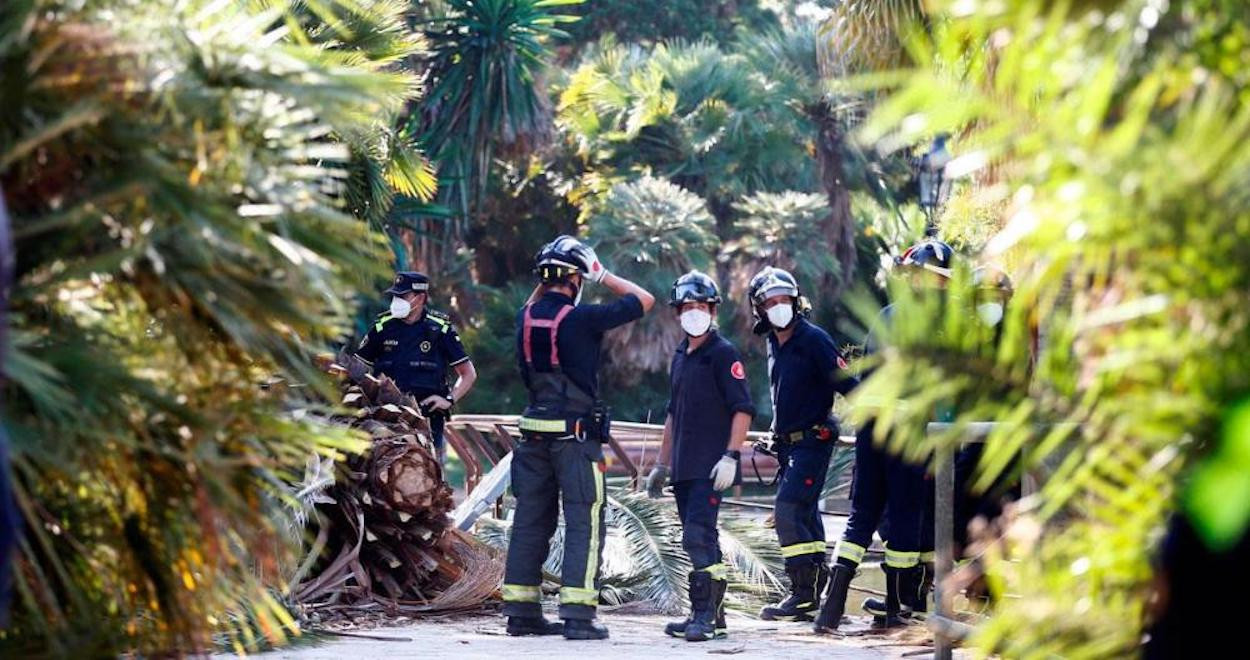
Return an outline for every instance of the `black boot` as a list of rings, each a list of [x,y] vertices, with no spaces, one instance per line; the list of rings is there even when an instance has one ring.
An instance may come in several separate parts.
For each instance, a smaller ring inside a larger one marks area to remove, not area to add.
[[[716,596],[718,591],[710,574],[705,571],[697,571],[691,574],[690,583],[690,597],[692,609],[691,619],[685,630],[685,640],[690,641],[706,641],[712,639],[716,636],[717,611],[719,609]]]
[[[902,576],[901,590],[898,595],[899,601],[898,617],[904,620],[922,620],[927,608],[928,595],[932,588],[933,580],[932,563],[927,563],[904,569],[896,569],[907,572]],[[870,598],[863,600],[862,609],[879,619],[888,616],[886,601],[876,598]]]
[[[874,617],[873,628],[891,628],[906,625],[907,621],[903,614],[899,596],[908,591],[908,581],[914,573],[913,568],[897,568],[888,566],[882,566],[886,579],[886,598],[884,602],[883,613]]]
[[[607,628],[594,622],[593,620],[581,619],[565,619],[563,627],[563,634],[566,639],[573,640],[600,640],[609,638],[609,632]]]
[[[818,566],[812,562],[792,568],[786,568],[791,584],[791,593],[779,603],[765,607],[760,611],[760,618],[764,620],[793,621],[810,621],[813,613],[819,609],[818,595],[815,590],[819,573]]]
[[[824,595],[830,582],[830,569],[827,561],[827,557],[822,558],[816,569],[815,589],[814,593],[815,597],[815,607],[813,611],[818,611]]]
[[[827,634],[836,630],[840,625],[845,609],[849,586],[855,572],[854,568],[844,564],[835,564],[832,570],[828,589],[824,595],[821,610],[815,622],[813,630],[818,634]]]
[[[509,616],[506,631],[509,636],[548,635],[559,635],[563,633],[563,624],[559,622],[549,622],[543,616],[533,617],[527,617]]]
[[[918,567],[917,590],[910,605],[914,615],[921,615],[916,618],[923,618],[928,610],[929,596],[933,591],[935,572],[934,562],[922,562]]]
[[[690,586],[691,602],[691,611],[683,621],[676,621],[668,623],[665,627],[665,634],[684,639],[687,627],[693,618],[694,606],[695,576],[696,572],[693,571],[688,574],[688,582]]]

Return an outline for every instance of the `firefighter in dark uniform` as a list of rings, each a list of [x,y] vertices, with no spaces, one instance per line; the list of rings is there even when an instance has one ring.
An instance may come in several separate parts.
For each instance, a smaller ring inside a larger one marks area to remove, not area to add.
[[[390,377],[402,391],[413,396],[419,403],[421,410],[429,419],[433,441],[441,459],[444,454],[443,430],[453,405],[470,391],[477,377],[476,370],[465,350],[457,333],[447,316],[428,307],[429,278],[419,272],[399,272],[385,293],[392,296],[390,309],[379,316],[356,350],[356,355],[372,365],[376,372]],[[450,388],[446,380],[449,367],[457,373],[457,381]]]
[[[846,372],[846,361],[830,336],[805,318],[809,308],[791,273],[767,266],[750,280],[749,299],[756,322],[755,333],[767,334],[769,371],[774,416],[771,428],[782,472],[775,504],[775,525],[791,586],[790,594],[779,603],[762,608],[761,619],[805,621],[813,618],[828,579],[824,528],[819,509],[819,502],[832,452],[838,436],[838,424],[831,414],[835,393],[848,394],[858,381]]]
[[[835,630],[841,622],[850,582],[876,531],[886,543],[886,561],[882,568],[886,578],[886,599],[865,599],[863,609],[875,615],[874,626],[891,627],[905,624],[912,612],[925,612],[933,575],[932,484],[926,477],[925,466],[910,464],[874,443],[872,425],[868,424],[857,432],[856,455],[851,500],[851,511],[843,537],[838,543],[828,591],[814,627],[818,634]],[[934,240],[927,240],[908,249],[896,261],[894,275],[908,278],[912,285],[923,288],[942,288],[950,277],[953,251],[947,244]],[[880,314],[887,324],[892,316],[892,306],[887,306]],[[866,341],[866,349],[873,353],[877,348],[871,335]]]
[[[723,491],[739,482],[740,451],[755,412],[739,351],[716,331],[713,322],[721,299],[715,282],[705,273],[691,271],[675,281],[669,299],[686,337],[676,349],[670,368],[671,391],[659,459],[647,479],[648,494],[658,498],[670,471],[682,528],[682,545],[692,562],[689,578],[690,614],[684,621],[667,624],[665,633],[691,641],[703,641],[726,635],[724,604],[727,582],[718,539],[717,516]]]
[[[601,443],[607,440],[608,415],[599,398],[597,374],[604,332],[641,318],[654,304],[654,297],[632,282],[608,273],[590,247],[566,235],[541,248],[535,260],[540,283],[518,315],[517,347],[519,368],[530,398],[519,424],[522,435],[512,458],[512,486],[516,502],[503,586],[504,614],[508,616],[507,631],[510,635],[562,634],[569,639],[606,639],[608,629],[594,623],[599,590],[598,576],[605,531],[604,457]],[[546,622],[541,609],[542,569],[561,509],[566,523],[559,612],[564,624]],[[598,282],[620,298],[609,304],[577,304],[586,281]]]

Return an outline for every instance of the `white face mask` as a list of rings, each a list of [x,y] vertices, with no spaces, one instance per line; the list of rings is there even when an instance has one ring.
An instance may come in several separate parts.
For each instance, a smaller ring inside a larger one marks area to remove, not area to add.
[[[412,306],[408,301],[400,297],[393,297],[390,306],[390,312],[393,318],[404,319],[412,312]]]
[[[976,308],[978,315],[985,324],[992,326],[997,325],[1002,319],[1004,315],[1004,310],[1002,304],[994,302],[980,304]]]
[[[783,303],[775,305],[767,310],[767,318],[774,327],[778,329],[783,329],[789,326],[793,319],[794,311],[792,305]]]
[[[679,317],[682,329],[688,335],[692,337],[698,337],[704,335],[711,329],[712,318],[709,312],[699,309],[692,309],[684,312]]]

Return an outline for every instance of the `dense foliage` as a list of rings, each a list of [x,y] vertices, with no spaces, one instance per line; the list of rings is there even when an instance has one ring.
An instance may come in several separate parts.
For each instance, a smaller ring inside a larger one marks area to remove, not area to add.
[[[7,652],[112,655],[128,649],[153,654],[202,652],[219,629],[238,651],[296,632],[292,618],[274,597],[295,540],[284,526],[283,481],[295,481],[310,452],[335,457],[355,439],[284,411],[283,381],[322,386],[308,353],[342,337],[355,291],[379,273],[384,249],[364,222],[397,191],[420,195],[434,184],[418,154],[390,131],[390,120],[419,90],[415,76],[393,70],[394,62],[414,53],[419,43],[402,28],[402,3],[289,5],[285,3],[129,2],[66,3],[24,0],[0,8],[0,178],[12,215],[18,257],[3,396],[3,420],[12,440],[18,501],[26,522],[13,624],[2,636]]]

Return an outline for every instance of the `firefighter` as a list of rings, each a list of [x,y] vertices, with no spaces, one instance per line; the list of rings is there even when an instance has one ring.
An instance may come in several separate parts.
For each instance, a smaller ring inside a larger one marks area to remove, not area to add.
[[[755,322],[754,333],[767,335],[770,387],[773,410],[772,431],[782,472],[775,503],[775,523],[791,591],[781,602],[763,608],[759,616],[766,620],[807,621],[815,614],[829,576],[823,523],[818,506],[828,466],[838,434],[838,425],[831,412],[835,393],[848,394],[857,381],[846,373],[846,361],[829,334],[805,318],[810,309],[793,276],[784,270],[767,266],[751,279],[748,294]]]
[[[429,420],[433,442],[441,461],[445,453],[443,431],[453,405],[468,393],[477,379],[477,372],[465,350],[458,334],[447,316],[428,307],[430,281],[425,274],[406,271],[397,273],[391,286],[384,292],[392,297],[389,310],[379,316],[356,350],[356,355],[373,366],[374,370],[391,378],[402,391],[414,397]],[[457,375],[456,383],[450,387],[447,382],[447,372],[451,368]]]
[[[671,391],[659,459],[646,480],[649,494],[657,498],[670,474],[682,527],[682,544],[694,568],[688,576],[691,611],[685,620],[666,625],[665,634],[696,642],[725,636],[724,599],[727,587],[726,568],[722,561],[717,530],[718,511],[723,491],[739,482],[740,451],[755,412],[739,350],[717,332],[714,321],[721,297],[714,281],[704,273],[692,271],[675,280],[669,301],[686,336],[676,350],[670,368]]]
[[[835,631],[841,621],[850,583],[876,531],[880,533],[886,545],[885,563],[882,568],[886,578],[886,600],[866,599],[863,608],[874,615],[874,626],[887,628],[903,625],[913,612],[925,612],[933,575],[932,486],[923,466],[910,464],[874,444],[872,424],[859,429],[856,438],[856,455],[850,518],[835,551],[835,560],[823,606],[814,626],[816,633]],[[923,289],[944,288],[951,275],[953,251],[946,243],[930,239],[909,248],[896,261],[894,276],[907,278],[912,285]],[[888,323],[892,316],[892,306],[887,306],[880,315]],[[871,335],[865,342],[868,352],[877,349]]]
[[[604,537],[604,457],[601,443],[608,439],[608,411],[599,398],[598,371],[603,333],[641,318],[654,305],[654,297],[634,283],[607,272],[592,248],[569,236],[561,236],[541,249],[535,258],[539,284],[518,314],[517,347],[518,365],[530,399],[519,424],[522,435],[512,459],[512,486],[516,501],[503,589],[508,635],[562,635],[568,639],[607,639],[609,630],[594,622],[598,597],[598,575]],[[559,611],[563,624],[545,621],[541,608],[542,567],[562,508],[566,524]],[[600,283],[619,297],[608,305],[578,304],[586,282]]]

